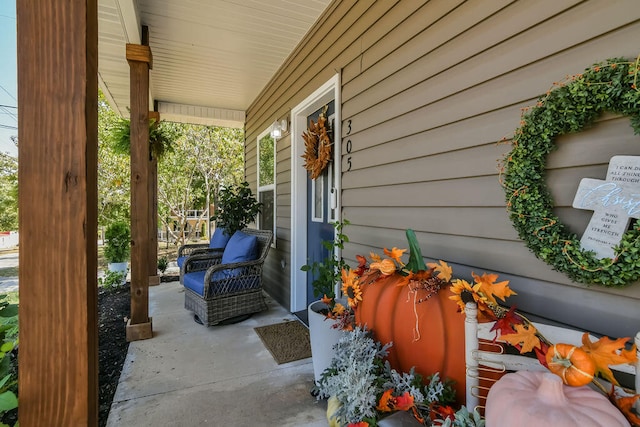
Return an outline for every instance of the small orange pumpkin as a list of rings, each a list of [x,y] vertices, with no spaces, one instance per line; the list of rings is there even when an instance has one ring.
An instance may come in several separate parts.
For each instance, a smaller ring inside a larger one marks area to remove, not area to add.
[[[546,354],[546,359],[549,370],[555,374],[561,377],[564,383],[571,386],[582,386],[592,382],[596,367],[595,363],[588,353],[582,349],[572,345],[560,343],[552,346]]]

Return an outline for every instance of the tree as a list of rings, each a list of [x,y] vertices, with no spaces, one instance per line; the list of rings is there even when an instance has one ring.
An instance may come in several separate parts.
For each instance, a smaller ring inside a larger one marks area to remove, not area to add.
[[[103,227],[115,222],[124,220],[129,222],[130,214],[130,158],[125,155],[117,154],[111,143],[113,130],[121,119],[109,106],[101,91],[98,100],[98,224]]]
[[[206,210],[211,205],[212,200],[217,204],[220,188],[240,184],[243,179],[243,155],[242,130],[238,129],[215,127],[207,127],[197,128],[191,127],[191,132],[187,132],[186,136],[193,146],[195,157],[200,160],[196,163],[196,167],[202,180],[205,199],[204,204]],[[206,221],[207,227],[207,236],[211,237],[210,221]],[[209,212],[209,217],[213,214]]]
[[[243,130],[237,129],[189,125],[182,125],[182,136],[175,144],[172,152],[159,162],[158,195],[160,218],[171,235],[183,245],[203,223],[208,223],[207,210],[211,200],[216,200],[218,192],[222,186],[241,183],[243,175]],[[197,209],[203,210],[195,226],[186,233],[188,211]],[[171,223],[176,224],[176,231],[170,227]]]
[[[18,229],[18,159],[11,156],[5,153],[0,153],[0,205],[2,208],[0,211],[0,231],[9,231]]]

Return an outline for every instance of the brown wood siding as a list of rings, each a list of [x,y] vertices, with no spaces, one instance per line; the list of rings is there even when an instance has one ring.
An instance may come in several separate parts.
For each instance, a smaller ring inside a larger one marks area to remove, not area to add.
[[[419,2],[401,0],[397,2],[335,1],[247,112],[247,149],[254,149],[256,136],[276,119],[285,115],[338,70],[342,79],[342,216],[353,223],[346,230],[351,240],[343,254],[351,262],[356,255],[389,246],[405,247],[404,227],[415,228],[426,257],[456,263],[461,273],[496,271],[509,278],[520,295],[514,299],[523,310],[604,333],[633,333],[640,328],[640,315],[635,308],[640,302],[640,287],[637,283],[622,290],[576,284],[535,257],[518,238],[505,210],[505,194],[499,182],[499,161],[511,146],[500,141],[510,138],[518,126],[522,107],[530,106],[555,83],[597,62],[614,57],[637,57],[640,34],[640,9],[635,1],[578,0],[548,0],[532,2],[496,0],[478,2],[438,0]],[[606,116],[590,130],[557,139],[558,150],[548,157],[547,183],[553,195],[558,215],[570,229],[580,235],[591,214],[570,208],[579,180],[583,177],[604,177],[610,157],[617,154],[640,155],[640,145],[626,118]],[[278,241],[287,241],[278,256],[290,259],[289,236],[291,195],[291,138],[279,141],[277,160]],[[609,321],[594,322],[588,315],[616,311]],[[288,288],[288,272],[273,279]],[[350,163],[345,153],[350,140]],[[255,172],[255,166],[249,161],[246,168]],[[347,120],[352,128],[347,138]]]

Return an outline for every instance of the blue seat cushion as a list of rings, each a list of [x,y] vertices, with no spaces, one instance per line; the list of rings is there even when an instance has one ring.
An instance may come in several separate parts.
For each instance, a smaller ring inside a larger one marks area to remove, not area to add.
[[[224,229],[221,227],[215,229],[214,233],[211,238],[209,248],[225,248],[227,244],[231,237],[231,236],[226,234]]]
[[[201,270],[199,271],[192,272],[184,275],[183,280],[184,286],[188,288],[202,296],[204,296],[204,278],[207,270]]]
[[[258,243],[257,236],[247,234],[239,230],[238,229],[231,237],[224,250],[221,261],[222,264],[226,264],[256,260],[258,257]]]
[[[181,268],[185,261],[188,257],[189,256],[181,256],[176,258],[178,259],[176,260],[178,267],[180,267]]]

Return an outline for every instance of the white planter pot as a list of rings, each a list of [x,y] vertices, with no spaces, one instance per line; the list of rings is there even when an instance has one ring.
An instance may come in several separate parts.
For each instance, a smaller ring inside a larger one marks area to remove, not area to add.
[[[319,381],[324,370],[329,367],[334,354],[333,347],[345,333],[342,329],[332,328],[335,322],[333,319],[327,319],[325,315],[317,312],[328,306],[320,301],[312,302],[308,307],[308,314],[310,339],[315,382]]]
[[[128,262],[121,262],[119,263],[108,263],[107,267],[109,271],[123,273],[122,281],[121,281],[120,285],[124,285],[126,282],[126,277],[128,269]]]

